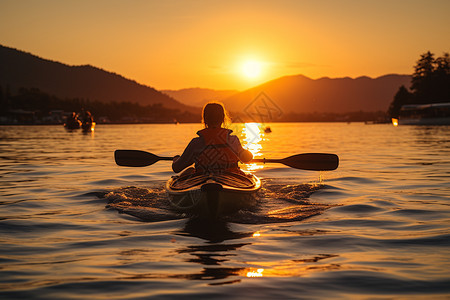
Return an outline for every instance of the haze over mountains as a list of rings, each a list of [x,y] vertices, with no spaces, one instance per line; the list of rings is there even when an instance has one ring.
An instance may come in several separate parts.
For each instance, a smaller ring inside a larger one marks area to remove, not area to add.
[[[300,114],[315,113],[335,113],[339,114],[360,111],[370,112],[381,111],[386,111],[394,96],[401,85],[410,86],[411,80],[411,75],[387,75],[376,78],[360,77],[355,79],[347,78],[327,78],[313,79],[300,75],[282,77],[241,92],[230,90],[219,91],[208,89],[196,88],[184,89],[176,91],[170,90],[158,91],[151,87],[143,85],[114,73],[108,72],[92,66],[71,66],[37,57],[28,53],[0,45],[0,86],[4,88],[8,86],[11,92],[21,87],[30,88],[38,88],[44,92],[64,98],[81,98],[106,102],[134,102],[143,105],[162,103],[165,107],[178,109],[182,111],[199,112],[199,107],[203,106],[206,101],[217,100],[224,102],[228,110],[240,113],[255,103],[257,99],[263,96],[282,114],[296,113]]]
[[[209,101],[220,101],[222,102],[226,99],[240,92],[236,90],[216,90],[204,88],[185,88],[187,89],[173,90],[162,90],[162,92],[166,94],[180,102],[194,106],[201,107]]]
[[[386,111],[393,99],[395,94],[401,85],[410,86],[411,79],[411,75],[397,75],[391,74],[372,79],[368,77],[360,77],[355,79],[347,78],[337,78],[333,79],[329,78],[311,79],[302,75],[288,76],[279,78],[250,89],[232,96],[224,100],[225,103],[230,110],[238,111],[245,109],[245,105],[254,101],[263,93],[264,97],[267,97],[272,104],[276,106],[284,113],[311,113],[315,112],[324,113],[345,113],[359,111],[373,112],[378,111]]]
[[[183,103],[202,107],[207,101],[214,100],[222,101],[230,111],[241,112],[263,97],[283,113],[335,113],[340,114],[359,111],[372,112],[387,110],[400,86],[410,87],[411,81],[411,75],[401,75],[391,74],[375,78],[363,77],[353,78],[328,78],[312,79],[302,75],[287,76],[276,79],[242,92],[224,91],[216,91],[208,89],[184,89],[176,91],[162,91]]]

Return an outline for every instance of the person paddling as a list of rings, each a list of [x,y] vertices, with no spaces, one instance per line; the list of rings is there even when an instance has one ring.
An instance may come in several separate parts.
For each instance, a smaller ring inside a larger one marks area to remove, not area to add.
[[[240,172],[238,165],[239,161],[246,163],[252,160],[253,156],[251,152],[242,148],[239,138],[235,135],[231,135],[232,130],[224,128],[229,118],[223,104],[216,102],[210,102],[203,107],[202,116],[202,121],[205,128],[197,132],[200,137],[193,138],[188,145],[181,156],[178,155],[173,158],[172,168],[175,173],[179,173],[193,164],[195,164],[195,168],[189,168],[182,173],[214,173],[226,171],[236,172]]]
[[[94,120],[92,114],[91,115],[90,111],[84,111],[83,109],[82,114],[82,120],[83,124],[89,125],[93,123]]]

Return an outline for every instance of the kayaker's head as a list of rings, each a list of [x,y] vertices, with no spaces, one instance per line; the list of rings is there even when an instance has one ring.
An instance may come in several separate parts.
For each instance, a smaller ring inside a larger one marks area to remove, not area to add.
[[[228,115],[223,105],[223,104],[216,102],[209,102],[203,107],[202,116],[202,123],[203,121],[205,127],[208,128],[216,128],[221,127],[222,124],[224,124],[228,123],[229,119]]]

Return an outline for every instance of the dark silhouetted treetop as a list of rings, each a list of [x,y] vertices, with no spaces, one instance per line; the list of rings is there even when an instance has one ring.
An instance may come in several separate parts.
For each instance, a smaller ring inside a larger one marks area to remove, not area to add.
[[[425,104],[450,102],[450,58],[448,53],[444,53],[441,57],[435,58],[433,53],[429,51],[420,56],[420,58],[416,63],[411,81],[411,92],[407,90],[404,86],[401,86],[395,96],[393,101],[390,106],[388,112],[391,117],[397,117],[400,109],[402,105],[411,104]]]

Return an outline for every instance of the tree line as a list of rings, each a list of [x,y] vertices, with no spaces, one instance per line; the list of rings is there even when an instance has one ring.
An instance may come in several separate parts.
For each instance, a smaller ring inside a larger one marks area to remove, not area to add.
[[[68,112],[79,112],[83,110],[88,110],[97,118],[101,117],[108,122],[115,123],[143,123],[196,122],[200,122],[200,111],[195,113],[166,108],[161,104],[145,105],[129,102],[103,102],[80,98],[64,99],[46,93],[36,88],[21,88],[13,95],[8,86],[0,85],[0,115],[2,123],[13,121],[12,123],[25,123],[19,119],[20,116],[27,115],[26,123],[44,123],[49,114],[57,110]],[[443,56],[435,58],[434,54],[429,51],[421,55],[414,68],[410,90],[402,85],[395,95],[387,113],[389,117],[397,118],[402,106],[408,104],[425,104],[450,102],[450,55],[444,52]],[[300,121],[313,122],[318,121],[322,122],[331,121],[378,121],[384,118],[379,112],[366,113],[358,112],[352,114],[292,114],[279,121]]]
[[[410,91],[405,86],[401,86],[394,97],[388,111],[389,116],[393,118],[398,118],[401,107],[408,104],[425,104],[450,102],[450,60],[449,53],[444,53],[443,56],[435,58],[434,54],[429,51],[420,56],[420,58],[416,63],[412,77]]]
[[[200,111],[196,114],[175,109],[169,109],[160,104],[148,105],[146,106],[130,102],[112,102],[108,103],[80,98],[68,99],[63,99],[44,92],[36,88],[20,88],[13,96],[8,87],[5,88],[0,85],[0,117],[9,117],[9,121],[3,121],[3,124],[41,124],[60,123],[65,120],[58,118],[49,118],[49,116],[56,111],[64,111],[67,115],[72,112],[90,111],[94,117],[96,122],[117,123],[169,123],[173,122],[192,123],[200,122]],[[367,121],[376,122],[385,121],[385,113],[381,112],[365,112],[360,111],[342,114],[334,113],[319,113],[321,112],[299,114],[295,113],[286,114],[278,121],[283,122],[362,122]],[[230,112],[232,119],[239,120],[239,113],[235,112]],[[18,115],[20,110],[22,115]]]

